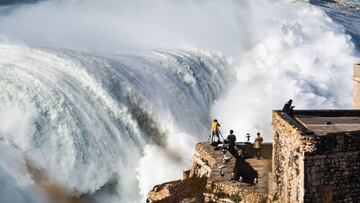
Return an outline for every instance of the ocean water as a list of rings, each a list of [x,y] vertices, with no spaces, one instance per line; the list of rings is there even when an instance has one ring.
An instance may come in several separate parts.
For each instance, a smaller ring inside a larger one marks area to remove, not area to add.
[[[345,24],[336,15],[342,8],[332,8],[328,11],[323,4],[313,5],[303,2],[262,0],[258,1],[199,1],[119,1],[111,0],[101,1],[89,0],[65,1],[42,1],[31,4],[1,7],[0,14],[0,185],[9,185],[0,189],[0,202],[49,202],[47,195],[34,179],[28,165],[42,171],[42,176],[67,190],[69,194],[90,202],[143,202],[147,193],[155,184],[180,178],[181,171],[190,167],[194,143],[208,139],[210,121],[214,118],[219,119],[223,134],[233,128],[239,141],[244,140],[247,132],[254,134],[259,130],[267,141],[271,141],[271,110],[281,108],[283,103],[292,97],[297,108],[351,108],[351,84],[352,64],[358,62],[358,54],[356,49],[358,28],[351,23],[356,13],[347,11]]]
[[[336,2],[314,0],[309,1],[314,5],[318,6],[319,7],[327,13],[329,17],[331,17],[334,21],[342,26],[343,26],[346,31],[346,33],[350,35],[355,46],[358,51],[360,48],[360,28],[358,25],[360,21],[360,1],[356,0],[350,1],[346,1],[346,4],[344,5],[337,4]]]

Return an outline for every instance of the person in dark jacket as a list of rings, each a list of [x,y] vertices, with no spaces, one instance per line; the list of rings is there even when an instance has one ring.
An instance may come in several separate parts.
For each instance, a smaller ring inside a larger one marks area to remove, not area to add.
[[[293,115],[293,110],[295,106],[292,106],[292,99],[291,99],[287,102],[286,102],[283,108],[283,112],[284,112],[291,116]]]
[[[230,129],[230,133],[227,137],[228,144],[230,153],[233,153],[234,151],[236,139],[236,136],[232,133],[235,131],[231,130]]]

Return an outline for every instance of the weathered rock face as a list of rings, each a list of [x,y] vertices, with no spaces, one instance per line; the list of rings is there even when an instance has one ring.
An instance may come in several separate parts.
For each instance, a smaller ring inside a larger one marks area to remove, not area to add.
[[[197,143],[193,158],[193,165],[189,172],[184,172],[184,177],[189,177],[182,180],[166,183],[156,186],[149,193],[148,197],[150,201],[155,202],[217,202],[247,202],[251,203],[262,202],[266,202],[268,193],[268,175],[271,159],[258,160],[251,159],[241,159],[235,157],[226,150],[218,149],[208,143]],[[243,176],[246,181],[242,182],[231,180],[236,175]],[[269,143],[264,151],[271,151],[271,146]],[[251,146],[243,146],[238,146],[239,149],[252,148]],[[253,184],[255,177],[258,181],[258,184]],[[271,157],[268,153],[265,157]]]
[[[148,194],[148,199],[149,199],[154,202],[162,200],[170,196],[171,194],[171,192],[170,192],[174,187],[176,184],[180,182],[180,180],[178,181],[174,181],[155,186],[154,187]]]
[[[207,180],[211,172],[217,161],[215,159],[205,148],[201,147],[200,142],[196,147],[193,157],[193,161],[192,168],[188,171],[184,171],[183,176],[183,180],[174,181],[155,186],[148,194],[148,198],[151,202],[155,202],[159,203],[164,202],[203,202],[203,194],[206,188]]]
[[[169,182],[154,186],[154,187],[148,194],[148,199],[153,203],[167,203],[180,202],[184,203],[193,202],[200,203],[198,202],[203,202],[203,193],[205,189],[206,183],[206,178],[191,177],[187,179],[174,181]]]
[[[274,146],[273,151],[273,178],[272,201],[276,202],[360,202],[360,132],[354,132],[348,133],[344,132],[330,133],[320,135],[315,134],[310,135],[305,132],[302,127],[294,123],[294,119],[289,117],[281,112],[273,112],[273,123],[274,133],[273,142]]]
[[[233,157],[227,162],[223,162],[223,152],[220,150],[214,150],[212,146],[208,145],[199,145],[198,148],[202,148],[207,153],[205,157],[211,157],[208,161],[211,171],[209,174],[206,186],[205,202],[222,202],[231,201],[238,202],[238,201],[251,203],[262,202],[266,202],[268,193],[268,185],[267,178],[269,170],[270,160],[256,160],[251,158],[245,159]],[[234,179],[239,179],[240,175],[243,179],[243,182],[232,180],[232,176],[237,177]],[[255,177],[260,181],[257,185],[253,184]],[[238,146],[238,148],[248,148],[252,149],[251,144],[250,147],[246,146]],[[227,155],[231,156],[230,152],[225,154]],[[247,179],[246,182],[244,180]]]
[[[193,160],[192,167],[190,173],[190,177],[196,176],[197,177],[209,177],[213,169],[219,161],[215,158],[215,154],[211,153],[211,152],[210,148],[213,147],[209,145],[206,147],[202,146],[205,144],[201,143],[198,143],[195,147],[195,151],[193,156]]]

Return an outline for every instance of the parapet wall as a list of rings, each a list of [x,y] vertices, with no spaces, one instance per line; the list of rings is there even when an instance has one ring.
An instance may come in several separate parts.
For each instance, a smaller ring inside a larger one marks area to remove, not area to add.
[[[256,153],[254,148],[254,144],[253,143],[245,142],[237,143],[237,148],[243,152],[244,159],[245,158],[254,158],[256,157]],[[271,159],[272,157],[272,143],[262,143],[261,154],[262,158],[265,159]]]

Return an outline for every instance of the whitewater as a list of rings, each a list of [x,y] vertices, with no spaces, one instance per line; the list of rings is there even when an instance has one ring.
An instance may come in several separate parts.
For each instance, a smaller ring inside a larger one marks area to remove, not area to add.
[[[1,7],[0,27],[0,185],[7,185],[0,188],[0,202],[49,202],[47,195],[34,178],[29,165],[39,170],[52,182],[68,190],[69,194],[90,202],[143,202],[148,191],[156,184],[178,178],[182,171],[190,166],[194,143],[206,140],[209,133],[209,123],[214,117],[220,121],[223,132],[234,129],[239,141],[245,140],[245,133],[261,131],[267,141],[271,141],[271,110],[280,108],[285,101],[292,97],[297,108],[351,108],[351,66],[359,60],[351,37],[343,27],[335,22],[323,10],[303,2],[261,0],[257,1],[198,2],[190,1],[177,2],[169,1],[106,1],[80,0],[76,1],[42,1],[32,4]]]

